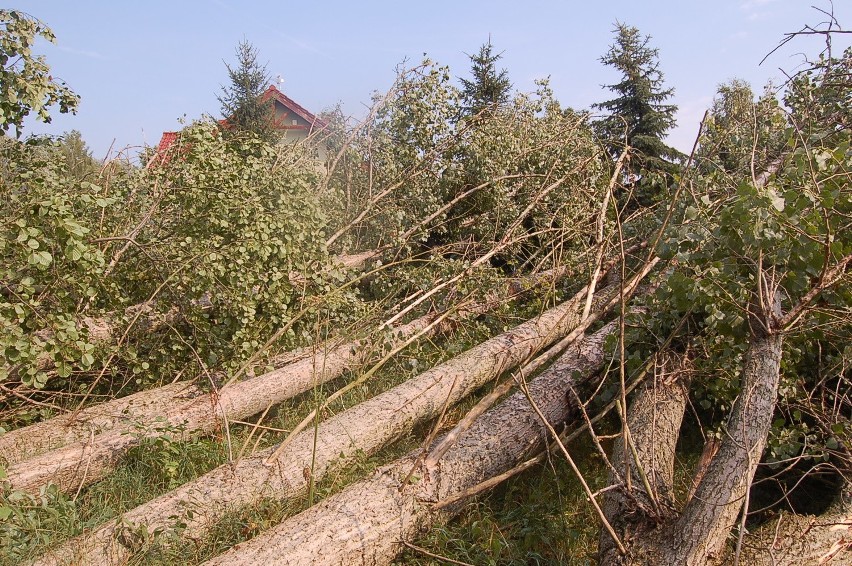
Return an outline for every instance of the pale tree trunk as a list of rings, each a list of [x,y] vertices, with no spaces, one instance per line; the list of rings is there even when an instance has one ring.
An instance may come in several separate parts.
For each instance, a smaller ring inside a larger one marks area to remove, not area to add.
[[[782,334],[775,329],[780,316],[780,299],[777,295],[769,298],[765,311],[754,305],[756,312],[750,319],[751,334],[742,372],[740,393],[731,411],[719,450],[710,462],[694,493],[679,517],[660,526],[655,523],[653,516],[637,505],[632,506],[635,517],[632,521],[626,556],[609,551],[604,556],[608,564],[702,566],[721,563],[725,556],[725,544],[744,505],[750,484],[763,452],[776,403],[782,350]],[[664,434],[676,434],[669,430]]]
[[[839,566],[852,563],[852,486],[846,484],[842,493],[831,507],[823,514],[816,516],[781,513],[777,518],[763,525],[754,532],[745,536],[739,563],[745,566],[798,566],[827,564]],[[732,562],[733,558],[729,556],[728,563]]]
[[[610,473],[609,483],[619,487],[605,494],[603,508],[605,515],[622,541],[634,540],[652,524],[658,524],[674,516],[673,480],[674,474],[675,450],[688,397],[691,364],[686,355],[664,352],[660,370],[638,388],[628,407],[627,446],[624,437],[616,439],[611,463],[620,476],[615,477]],[[600,564],[605,565],[620,563],[621,557],[615,542],[606,530],[601,531],[599,548]]]
[[[101,479],[112,472],[120,459],[129,449],[140,444],[143,439],[164,436],[179,440],[219,429],[227,420],[239,420],[261,412],[269,407],[342,375],[345,370],[361,365],[371,355],[372,347],[359,341],[326,345],[312,356],[259,376],[227,386],[218,391],[187,398],[180,396],[162,400],[160,405],[145,404],[155,412],[145,414],[143,419],[125,421],[111,429],[60,448],[16,463],[8,468],[6,481],[12,489],[37,494],[44,484],[53,483],[62,491],[71,492]],[[395,339],[401,341],[428,326],[435,316],[429,315],[397,329]],[[15,435],[25,441],[26,430]]]
[[[237,462],[219,467],[200,478],[123,515],[120,522],[112,521],[91,533],[73,540],[45,557],[37,564],[123,564],[131,553],[129,548],[117,540],[117,535],[142,524],[149,533],[159,529],[171,530],[176,523],[182,523],[180,535],[187,538],[200,537],[230,509],[250,504],[262,498],[287,499],[306,492],[311,480],[319,480],[334,463],[341,463],[359,452],[371,454],[424,420],[436,416],[448,404],[455,403],[503,372],[521,363],[549,344],[567,334],[580,323],[583,293],[579,293],[575,298],[469,350],[450,360],[390,390],[345,411],[319,424],[317,430],[307,430],[295,436],[291,443],[272,460],[267,460],[277,451],[274,447]],[[605,288],[596,302],[597,307],[611,308],[617,301],[614,291]]]
[[[228,420],[239,420],[260,412],[273,405],[340,376],[345,371],[360,367],[371,359],[376,346],[367,339],[344,342],[333,341],[314,348],[304,348],[301,358],[273,371],[223,388],[216,393],[204,394],[200,387],[188,384],[168,386],[136,394],[127,398],[88,409],[72,422],[65,415],[0,436],[0,449],[8,449],[7,481],[12,488],[35,494],[50,481],[64,491],[75,491],[108,475],[128,449],[139,444],[143,438],[158,437],[185,438],[219,429]],[[382,346],[390,348],[422,332],[438,333],[450,327],[445,323],[429,328],[440,315],[433,313],[393,329],[392,338]],[[568,271],[560,269],[526,278],[509,281],[505,287],[512,296],[565,276]],[[466,307],[455,314],[458,320],[487,312],[506,301],[501,292],[495,292],[484,301]],[[179,393],[170,397],[172,389]]]
[[[140,426],[149,426],[152,419],[169,411],[187,400],[204,394],[203,390],[195,384],[187,382],[178,382],[92,406],[78,412],[73,421],[69,415],[62,415],[0,435],[0,461],[4,461],[7,467],[49,451],[80,441],[90,441],[94,436],[116,429],[129,432]]]
[[[502,403],[479,418],[471,428],[464,432],[432,469],[422,470],[419,450],[378,471],[373,478],[356,483],[312,508],[286,520],[276,527],[208,562],[204,566],[234,565],[239,566],[273,564],[313,565],[388,564],[403,549],[402,542],[411,540],[443,515],[451,515],[463,508],[456,502],[440,511],[433,510],[433,504],[461,494],[485,480],[508,470],[545,446],[549,433],[523,392],[516,392]],[[529,384],[530,397],[551,425],[556,426],[565,421],[575,407],[569,388],[575,386],[574,375],[584,380],[602,369],[605,359],[603,341],[617,326],[611,323],[587,339],[572,347],[551,366]],[[403,483],[413,469],[412,482]]]
[[[725,543],[743,507],[750,484],[763,452],[776,404],[782,353],[782,335],[773,328],[772,317],[780,314],[779,298],[774,296],[775,308],[763,318],[768,329],[760,327],[763,322],[752,324],[752,331],[742,373],[740,394],[734,405],[719,449],[679,519],[665,533],[660,542],[663,563],[699,566],[721,561],[724,555]]]

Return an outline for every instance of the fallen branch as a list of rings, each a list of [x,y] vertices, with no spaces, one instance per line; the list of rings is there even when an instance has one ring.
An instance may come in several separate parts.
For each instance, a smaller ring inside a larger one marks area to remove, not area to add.
[[[369,339],[331,342],[315,349],[306,349],[303,356],[283,367],[245,381],[230,383],[214,394],[205,394],[199,386],[185,383],[138,393],[127,400],[136,409],[126,413],[125,402],[118,400],[101,410],[97,406],[87,409],[85,415],[70,422],[68,416],[59,416],[39,424],[19,429],[0,437],[0,448],[9,448],[7,479],[12,488],[36,494],[43,485],[52,481],[64,491],[71,492],[105,477],[128,449],[139,444],[144,437],[167,436],[181,438],[216,430],[227,420],[240,420],[339,376],[345,371],[368,363],[373,349]],[[386,347],[392,349],[426,330],[441,331],[448,325],[436,325],[435,321],[447,313],[427,315],[395,329]],[[567,275],[568,270],[560,268],[545,274],[537,274],[531,281],[513,280],[507,284],[510,298],[535,286],[554,281]],[[495,292],[482,302],[464,307],[454,314],[457,320],[485,313],[508,299],[504,293]],[[168,392],[173,388],[180,393],[170,397]]]

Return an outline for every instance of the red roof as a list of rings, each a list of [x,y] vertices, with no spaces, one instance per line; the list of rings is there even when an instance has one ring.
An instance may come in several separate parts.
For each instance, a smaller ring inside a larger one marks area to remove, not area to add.
[[[267,90],[263,93],[262,98],[264,100],[271,98],[279,102],[286,108],[309,123],[314,131],[325,128],[329,125],[324,121],[313,114],[284,94],[273,85],[270,85]]]
[[[291,112],[300,117],[308,123],[311,130],[320,130],[328,127],[327,123],[313,114],[284,94],[273,85],[270,85],[268,89],[262,94],[262,99],[267,100],[271,98],[277,101]],[[163,155],[175,142],[179,136],[179,132],[164,132],[158,145],[156,151],[156,155]],[[305,129],[305,126],[289,126],[282,124],[275,124],[281,129],[290,129],[294,128]],[[221,125],[227,127],[227,120],[218,120]]]
[[[156,150],[158,154],[163,152],[167,150],[176,140],[180,132],[163,132],[161,139],[158,145]]]

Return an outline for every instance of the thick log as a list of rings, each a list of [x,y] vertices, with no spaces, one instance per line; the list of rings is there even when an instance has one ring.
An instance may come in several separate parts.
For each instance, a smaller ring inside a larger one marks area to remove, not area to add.
[[[100,527],[93,532],[73,540],[43,558],[38,564],[90,564],[100,566],[125,563],[131,551],[126,543],[133,528],[143,526],[149,533],[158,530],[169,531],[180,523],[179,536],[187,538],[200,537],[230,509],[251,504],[262,498],[286,499],[305,493],[311,479],[319,481],[333,464],[344,462],[359,452],[370,454],[413,428],[416,424],[436,415],[449,403],[455,403],[503,372],[527,360],[537,352],[568,333],[579,324],[584,294],[580,293],[572,299],[423,373],[396,387],[320,423],[316,431],[307,430],[295,436],[285,450],[279,452],[273,447],[248,458],[218,468],[192,482],[153,500]],[[610,308],[616,303],[615,290],[604,289],[595,305]]]
[[[544,447],[549,434],[525,394],[519,391],[480,418],[438,462],[436,466],[427,470],[418,469],[418,451],[378,471],[374,478],[359,482],[253,539],[207,562],[204,566],[279,564],[283,565],[389,564],[402,548],[402,542],[414,538],[440,516],[432,504],[460,494],[486,479],[508,470]],[[530,397],[551,425],[557,426],[568,418],[574,404],[568,388],[576,385],[575,376],[585,378],[601,370],[605,360],[603,341],[618,327],[612,322],[590,337],[571,347],[551,366],[529,384]],[[442,512],[448,515],[457,512],[462,506],[455,503]],[[412,469],[416,470],[413,481],[406,485],[405,481]]]
[[[187,382],[178,382],[95,405],[82,410],[72,419],[71,415],[60,415],[35,424],[10,431],[0,436],[0,461],[4,461],[7,467],[49,451],[77,442],[88,441],[100,434],[118,429],[127,432],[151,425],[152,418],[166,413],[187,400],[204,394],[203,390],[195,384]]]
[[[675,451],[688,398],[689,372],[690,363],[686,356],[666,352],[660,370],[640,386],[629,404],[627,434],[615,440],[611,463],[619,478],[610,472],[609,485],[617,487],[605,493],[602,507],[607,519],[621,540],[636,540],[649,523],[661,523],[674,517],[673,481],[674,477]],[[599,560],[601,565],[615,565],[621,562],[620,552],[609,533],[602,529],[599,545]],[[623,479],[629,476],[630,482],[626,484]]]
[[[781,513],[778,517],[745,536],[739,563],[750,566],[798,566],[814,564],[842,565],[852,563],[852,487],[847,484],[844,488],[844,492],[826,512],[818,516]],[[733,563],[734,557],[730,556],[726,562]]]

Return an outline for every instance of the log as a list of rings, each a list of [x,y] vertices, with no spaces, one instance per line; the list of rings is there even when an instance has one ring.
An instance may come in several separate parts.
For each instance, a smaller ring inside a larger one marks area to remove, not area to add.
[[[128,432],[151,425],[152,416],[164,414],[179,404],[204,393],[201,388],[191,382],[178,382],[102,403],[81,410],[73,420],[67,415],[60,415],[35,424],[10,431],[0,436],[0,459],[10,466],[43,453],[77,442],[89,440],[95,436],[116,429]]]
[[[437,520],[458,512],[462,507],[456,502],[440,511],[432,504],[457,496],[487,479],[510,469],[544,447],[549,434],[525,394],[519,391],[480,418],[431,469],[418,469],[420,452],[416,451],[377,472],[374,477],[357,483],[249,541],[207,562],[205,566],[233,565],[238,566],[270,564],[389,564],[402,549],[402,543],[415,537]],[[618,324],[610,323],[590,337],[571,347],[552,365],[529,384],[530,397],[551,425],[557,426],[568,418],[574,404],[574,397],[568,394],[569,387],[577,385],[574,375],[584,379],[600,371],[605,361],[603,345],[605,338],[616,330]],[[412,469],[417,470],[414,482],[404,483]]]
[[[675,517],[674,484],[675,449],[688,399],[691,363],[685,354],[675,354],[665,349],[662,355],[661,370],[639,386],[628,407],[627,439],[629,446],[626,454],[624,436],[615,440],[611,462],[619,477],[610,472],[608,484],[616,488],[605,493],[602,507],[607,519],[621,540],[634,540],[651,518],[651,523],[662,523]],[[603,566],[620,564],[622,558],[614,540],[606,530],[602,529],[599,541],[599,563]],[[629,487],[622,482],[628,469],[630,480]]]
[[[117,400],[100,409],[92,406],[79,421],[71,423],[66,415],[0,435],[0,454],[8,455],[7,483],[14,489],[36,494],[47,482],[54,482],[62,491],[72,491],[95,482],[110,473],[123,455],[144,438],[166,435],[172,438],[186,438],[218,429],[228,419],[239,420],[260,412],[268,407],[340,376],[346,370],[361,366],[370,358],[370,344],[366,339],[324,344],[321,350],[306,347],[301,355],[292,355],[290,364],[249,380],[225,386],[215,395],[205,394],[200,387],[188,383],[137,393],[126,401]],[[546,273],[509,281],[506,285],[511,297],[540,285],[555,281],[567,275],[567,269],[555,269]],[[402,326],[396,327],[388,347],[398,344],[428,328],[440,315],[430,314]],[[489,311],[505,299],[495,292],[483,302],[469,306],[455,314],[462,319]],[[169,398],[171,388],[181,392]],[[449,326],[441,325],[431,331],[440,331]],[[89,415],[99,415],[94,421]],[[177,436],[169,430],[179,430]],[[126,409],[125,402],[134,410]]]
[[[665,530],[659,541],[661,563],[671,564],[698,565],[721,563],[724,558],[724,546],[742,508],[754,473],[761,458],[771,423],[777,397],[782,353],[783,335],[775,329],[773,320],[780,319],[780,294],[766,300],[768,313],[756,308],[750,319],[751,334],[742,372],[741,392],[733,406],[720,447],[678,520]]]
[[[739,563],[743,565],[756,566],[799,566],[813,564],[822,564],[839,565],[852,563],[852,486],[846,483],[842,493],[826,512],[818,516],[781,513],[776,520],[771,521],[745,536]],[[733,563],[733,556],[729,556],[727,563]]]
[[[129,449],[140,444],[143,439],[164,436],[178,440],[219,429],[226,420],[239,420],[261,412],[273,405],[300,394],[341,375],[346,370],[361,365],[370,355],[370,346],[361,341],[330,344],[313,355],[262,375],[224,387],[216,393],[209,393],[187,398],[173,397],[165,401],[160,411],[156,405],[145,405],[156,410],[153,414],[147,413],[138,421],[129,421],[120,426],[116,423],[107,431],[72,443],[56,450],[44,453],[9,466],[5,482],[12,489],[36,495],[45,484],[54,483],[62,492],[72,492],[101,479],[110,473]],[[431,323],[435,315],[427,315],[397,329],[396,339],[400,341],[415,334]],[[23,431],[16,437],[26,439],[26,435]]]
[[[147,532],[174,532],[179,538],[199,538],[230,509],[248,505],[262,498],[288,499],[305,493],[311,480],[320,480],[333,464],[344,463],[358,453],[371,454],[413,428],[416,424],[436,415],[449,403],[455,403],[508,369],[519,364],[579,325],[584,292],[572,299],[425,372],[396,387],[345,411],[319,424],[317,430],[307,430],[295,436],[285,450],[278,452],[275,446],[240,461],[222,466],[187,484],[139,507],[87,534],[72,540],[38,561],[39,565],[56,564],[95,565],[124,564],[132,552],[130,548],[133,529],[144,526]],[[603,289],[595,308],[611,308],[619,300],[614,289]],[[276,454],[275,460],[267,461],[272,454]]]

